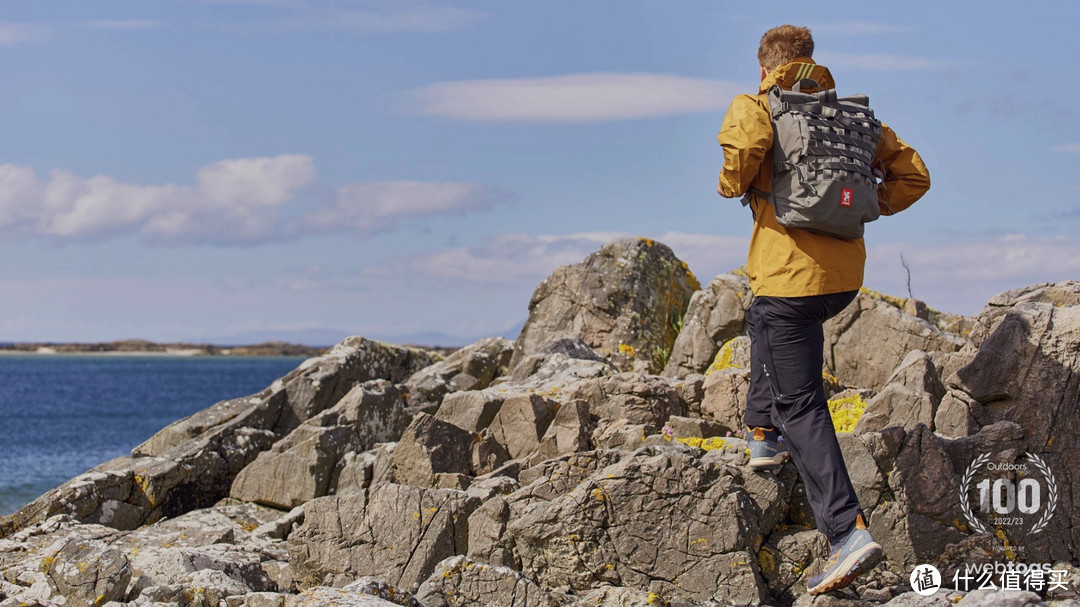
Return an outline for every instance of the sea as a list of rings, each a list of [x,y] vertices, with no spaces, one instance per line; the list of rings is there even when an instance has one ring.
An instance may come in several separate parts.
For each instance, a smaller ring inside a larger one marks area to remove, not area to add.
[[[126,454],[166,425],[222,400],[254,394],[297,367],[304,359],[291,357],[191,357],[139,355],[70,355],[4,354],[0,356],[0,515],[10,514],[52,488],[108,460]]]

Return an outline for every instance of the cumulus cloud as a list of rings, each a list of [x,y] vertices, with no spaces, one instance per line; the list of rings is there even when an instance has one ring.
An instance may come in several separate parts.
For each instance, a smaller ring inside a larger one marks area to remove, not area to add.
[[[273,157],[228,159],[204,167],[197,171],[193,185],[143,185],[122,182],[108,176],[82,177],[57,169],[44,181],[29,167],[0,164],[0,230],[9,233],[69,240],[88,240],[137,233],[158,244],[216,243],[221,244],[257,243],[274,238],[296,237],[311,233],[352,230],[368,233],[395,229],[400,218],[465,213],[487,209],[509,199],[509,195],[471,184],[403,182],[354,183],[342,186],[334,202],[307,210],[303,221],[286,223],[286,206],[303,204],[298,195],[318,178],[311,156],[290,154]]]
[[[349,184],[339,189],[335,203],[306,213],[303,224],[307,229],[324,232],[350,229],[360,233],[371,233],[395,229],[400,218],[439,215],[456,215],[485,210],[510,201],[513,197],[507,193],[473,184],[449,182],[441,183],[406,181]]]
[[[873,54],[820,52],[815,54],[815,59],[821,63],[834,68],[845,68],[855,70],[895,71],[931,71],[958,67],[964,64],[955,61],[930,58],[888,54]]]
[[[602,72],[535,78],[454,81],[437,83],[412,91],[411,96],[420,114],[463,120],[487,122],[550,122],[581,123],[644,118],[722,110],[735,94],[747,88],[732,82],[649,73],[607,73]]]

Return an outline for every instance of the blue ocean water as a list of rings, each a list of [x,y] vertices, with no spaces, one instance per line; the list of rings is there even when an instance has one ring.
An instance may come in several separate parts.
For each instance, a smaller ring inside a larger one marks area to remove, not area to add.
[[[0,355],[0,514],[10,514],[53,487],[110,459],[125,454],[166,425],[219,401],[258,392],[299,365],[303,359],[287,357],[178,357],[95,355]]]

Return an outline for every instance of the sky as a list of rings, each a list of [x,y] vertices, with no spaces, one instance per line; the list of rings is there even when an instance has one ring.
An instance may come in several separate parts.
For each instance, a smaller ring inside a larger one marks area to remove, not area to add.
[[[815,60],[830,67],[841,94],[867,93],[878,116],[924,156],[934,185],[915,207],[867,226],[867,286],[897,295],[911,294],[942,310],[972,315],[999,291],[1039,282],[1080,279],[1080,124],[1074,24],[1080,21],[1080,5],[1069,3],[890,3],[830,3],[828,11],[808,11],[804,2],[582,0],[541,2],[392,0],[0,0],[0,341],[235,340],[336,333],[386,337],[436,332],[464,338],[509,334],[526,319],[531,292],[556,266],[577,262],[615,237],[647,236],[670,246],[702,281],[744,264],[752,217],[738,202],[715,194],[722,153],[715,137],[732,96],[757,91],[756,45],[765,29],[786,22],[810,26],[816,41]]]

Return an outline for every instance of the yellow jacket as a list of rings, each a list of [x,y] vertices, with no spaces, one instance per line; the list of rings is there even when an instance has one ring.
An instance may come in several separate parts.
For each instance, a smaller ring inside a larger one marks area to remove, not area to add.
[[[864,239],[848,240],[799,229],[788,229],[778,224],[772,204],[754,195],[750,204],[754,214],[754,226],[749,249],[747,268],[752,290],[756,296],[796,297],[843,292],[857,289],[862,286],[865,261]],[[815,79],[823,88],[835,88],[833,78],[825,66],[816,64],[810,58],[800,58],[774,69],[761,83],[758,95],[739,95],[732,102],[725,116],[718,139],[724,150],[724,164],[719,180],[718,192],[727,198],[740,197],[751,187],[764,192],[771,191],[773,131],[766,93],[774,83],[789,90],[799,77]],[[929,173],[918,153],[897,137],[884,123],[877,150],[878,165],[885,173],[884,182],[879,190],[879,202],[884,216],[908,208],[930,188]]]

